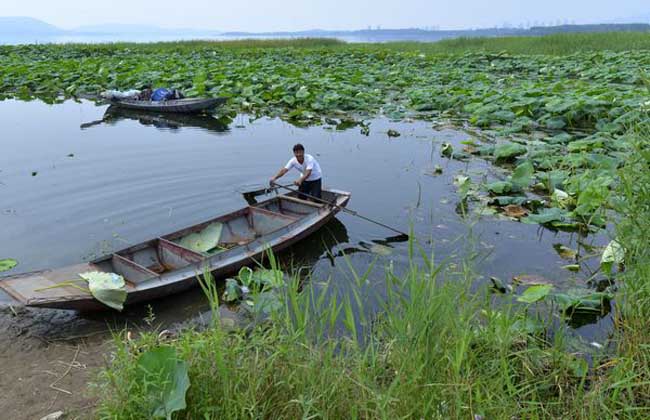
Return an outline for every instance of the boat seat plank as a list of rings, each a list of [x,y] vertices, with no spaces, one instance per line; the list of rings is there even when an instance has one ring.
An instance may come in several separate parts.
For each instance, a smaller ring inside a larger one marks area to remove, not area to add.
[[[161,262],[167,269],[174,269],[184,267],[188,265],[202,261],[205,257],[201,254],[175,243],[162,238],[158,238],[158,254]]]
[[[326,205],[322,203],[318,203],[310,201],[304,200],[294,197],[284,195],[286,196],[281,196],[281,200],[284,200],[302,204],[305,205],[317,208],[321,208],[325,206]]]
[[[271,210],[267,208],[259,207],[251,207],[251,213],[256,213],[270,216],[274,217],[278,217],[287,220],[294,221],[298,219],[299,217],[288,215],[275,211]]]
[[[91,263],[84,263],[58,269],[46,270],[12,276],[0,280],[0,287],[17,300],[24,303],[37,299],[47,299],[66,298],[72,295],[75,296],[85,297],[90,296],[90,293],[71,286],[67,286],[51,287],[66,282],[73,281],[81,287],[87,288],[87,282],[78,275],[81,273],[92,271],[104,271],[97,266]]]
[[[261,208],[251,207],[249,214],[249,223],[254,232],[256,237],[262,236],[268,234],[284,227],[299,219],[296,217],[274,212]]]
[[[113,254],[111,262],[115,273],[121,275],[124,279],[130,283],[135,284],[145,281],[157,276],[156,273],[118,254]]]

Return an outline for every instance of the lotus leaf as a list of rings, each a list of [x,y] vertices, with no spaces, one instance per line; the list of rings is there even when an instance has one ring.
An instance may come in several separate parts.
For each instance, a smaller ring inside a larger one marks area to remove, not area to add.
[[[507,144],[502,144],[496,147],[494,151],[494,156],[497,161],[509,161],[513,160],[517,157],[523,155],[527,153],[527,148],[522,145],[514,143],[505,143]]]
[[[190,385],[187,362],[178,359],[175,348],[169,346],[162,346],[147,351],[139,356],[137,362],[137,380],[144,391],[150,410],[147,417],[172,419],[172,413],[186,409],[185,397]]]
[[[242,289],[236,280],[231,278],[226,279],[226,284],[225,289],[223,295],[223,299],[227,302],[232,302],[240,299],[243,295]]]
[[[543,277],[538,275],[534,275],[522,274],[523,275],[514,276],[513,279],[516,283],[524,285],[547,285],[551,284],[551,281]]]
[[[453,146],[449,143],[443,143],[441,147],[441,156],[449,158],[451,158],[453,154]]]
[[[624,263],[625,257],[625,251],[618,241],[612,240],[607,246],[604,251],[601,258],[601,266],[603,270],[608,274],[610,274],[614,265],[619,265]]]
[[[584,312],[594,312],[592,311],[602,312],[603,306],[615,297],[610,293],[596,292],[592,292],[582,289],[571,289],[564,293],[556,293],[553,297],[563,311]]]
[[[575,260],[577,256],[577,251],[573,249],[567,247],[562,244],[557,243],[559,244],[554,244],[553,247],[560,257],[566,260],[572,261],[576,261]]]
[[[553,222],[562,222],[568,218],[568,213],[562,209],[556,208],[546,208],[536,214],[532,214],[527,217],[522,219],[522,223],[533,224],[547,224]]]
[[[223,227],[223,223],[215,222],[209,225],[199,232],[192,233],[184,237],[179,241],[179,245],[197,252],[206,253],[218,247],[219,240],[220,240]]]
[[[90,292],[97,300],[110,307],[119,311],[123,310],[123,305],[126,299],[127,295],[124,278],[118,274],[103,272],[87,272],[78,274],[88,282]]]
[[[528,211],[522,207],[518,205],[514,205],[510,204],[512,205],[505,206],[503,210],[504,214],[509,217],[520,218],[526,216],[528,213]]]
[[[510,179],[510,182],[519,189],[527,188],[532,180],[534,172],[534,168],[532,164],[528,161],[527,161],[517,166]]]
[[[0,272],[10,270],[15,267],[18,263],[16,260],[12,259],[2,259],[4,260],[0,260]]]
[[[529,303],[529,304],[537,302],[546,298],[552,290],[554,286],[546,284],[541,285],[534,285],[525,290],[524,293],[517,298],[517,301],[524,303]]]
[[[502,195],[507,194],[513,191],[514,187],[512,183],[507,181],[499,181],[491,183],[486,185],[487,190],[492,193],[496,195]]]

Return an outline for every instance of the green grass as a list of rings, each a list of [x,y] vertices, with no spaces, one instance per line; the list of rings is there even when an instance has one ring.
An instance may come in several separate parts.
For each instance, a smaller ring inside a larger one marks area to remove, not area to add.
[[[428,118],[459,117],[498,136],[513,135],[525,141],[539,180],[557,170],[569,173],[562,185],[582,208],[594,213],[615,205],[618,215],[618,238],[627,250],[627,271],[618,284],[615,353],[597,356],[592,369],[585,373],[581,357],[561,328],[553,334],[536,328],[536,309],[557,321],[558,314],[537,303],[531,308],[510,305],[506,296],[495,306],[483,289],[473,292],[475,275],[469,267],[451,281],[428,259],[413,262],[410,272],[398,278],[388,271],[379,316],[365,319],[363,275],[349,294],[329,293],[307,286],[300,294],[296,285],[287,292],[284,312],[274,314],[274,322],[231,334],[218,325],[205,332],[188,331],[170,343],[189,364],[191,385],[187,408],[179,418],[290,418],[303,417],[350,418],[471,418],[475,413],[491,418],[645,418],[650,402],[650,267],[647,240],[650,234],[650,182],[647,117],[642,108],[648,96],[643,76],[650,63],[649,34],[617,33],[557,35],[535,38],[462,39],[432,44],[349,45],[325,40],[209,42],[136,44],[0,47],[0,86],[7,97],[55,99],[57,95],[90,94],[109,87],[128,88],[149,82],[231,96],[231,110],[315,123],[324,115],[372,117],[380,110],[397,119],[414,114]],[[116,356],[99,381],[101,403],[97,415],[109,418],[140,418],[152,405],[135,370],[138,353],[161,344],[153,332],[132,343],[116,336]]]
[[[621,169],[615,192],[619,221],[615,235],[626,249],[626,268],[617,277],[617,307],[612,340],[614,348],[594,353],[590,369],[562,326],[562,316],[544,304],[518,305],[507,295],[495,298],[482,288],[476,288],[476,275],[468,264],[452,271],[424,256],[416,261],[412,245],[410,270],[398,278],[388,267],[382,290],[367,289],[365,276],[353,274],[353,286],[344,294],[311,281],[301,285],[295,280],[286,288],[281,309],[272,315],[271,322],[259,322],[244,330],[230,332],[218,322],[203,332],[189,330],[172,339],[160,339],[155,332],[146,333],[136,341],[127,341],[122,334],[115,337],[116,351],[113,363],[101,372],[97,388],[101,400],[96,415],[103,418],[137,419],[152,409],[152,396],[146,392],[135,362],[143,351],[162,345],[171,345],[188,364],[191,384],[187,397],[187,408],[174,418],[473,418],[474,414],[490,418],[647,418],[650,404],[650,251],[646,241],[650,234],[650,122],[634,126],[628,135],[635,152]],[[370,318],[364,302],[379,301],[380,312]],[[213,288],[204,289],[215,307],[218,299]]]
[[[331,38],[296,38],[294,39],[251,39],[229,40],[200,40],[178,41],[169,41],[146,43],[124,42],[118,42],[94,44],[78,43],[56,44],[39,44],[45,46],[50,49],[58,49],[65,50],[71,48],[89,49],[100,52],[103,51],[107,52],[127,48],[140,51],[166,51],[170,52],[177,51],[195,51],[205,49],[251,49],[282,48],[299,48],[303,49],[320,48],[331,48],[349,45],[343,41]]]
[[[389,43],[386,47],[398,50],[416,50],[429,53],[448,54],[481,53],[479,52],[519,54],[527,55],[534,54],[563,56],[571,54],[604,51],[645,51],[650,50],[650,32],[610,32],[603,33],[557,34],[533,37],[461,38],[440,41],[435,43]]]
[[[650,318],[650,248],[648,244],[650,232],[650,114],[645,122],[632,128],[635,151],[620,172],[620,184],[618,190],[621,199],[618,209],[620,217],[616,232],[618,241],[622,244],[625,250],[625,271],[619,282],[618,311],[616,337],[618,343],[617,356],[613,361],[611,370],[608,374],[607,386],[613,388],[611,392],[607,393],[608,402],[630,416],[641,417],[644,412],[639,410],[650,408],[650,330],[648,322]]]
[[[287,290],[282,309],[272,315],[272,320],[239,332],[228,332],[218,324],[204,332],[186,331],[175,339],[161,342],[155,333],[146,333],[136,342],[125,341],[122,336],[116,337],[117,349],[113,363],[102,372],[99,385],[100,404],[97,415],[102,418],[135,419],[152,410],[152,396],[148,395],[137,371],[137,359],[142,352],[163,344],[173,346],[189,366],[190,387],[187,397],[187,408],[176,417],[185,419],[208,418],[472,418],[477,415],[493,418],[595,417],[615,410],[599,406],[593,392],[600,380],[596,371],[588,372],[580,355],[571,353],[562,328],[548,335],[548,320],[533,315],[538,306],[512,306],[507,299],[495,308],[485,290],[471,291],[475,274],[466,266],[445,282],[445,270],[425,257],[399,278],[387,269],[380,314],[369,319],[363,307],[367,297],[364,276],[356,276],[352,291],[348,296],[306,285],[301,292],[294,281]]]
[[[435,42],[418,42],[414,41],[378,43],[349,43],[331,38],[260,39],[224,40],[203,40],[148,43],[127,43],[123,42],[98,44],[51,44],[47,47],[64,49],[72,47],[80,48],[84,47],[99,51],[107,51],[123,48],[154,51],[193,51],[205,49],[241,49],[294,48],[304,49],[321,48],[334,48],[338,50],[395,51],[413,51],[436,54],[461,54],[475,52],[522,54],[563,55],[586,52],[607,51],[643,51],[650,50],[650,32],[608,32],[604,33],[569,33],[540,36],[482,37],[448,39]]]

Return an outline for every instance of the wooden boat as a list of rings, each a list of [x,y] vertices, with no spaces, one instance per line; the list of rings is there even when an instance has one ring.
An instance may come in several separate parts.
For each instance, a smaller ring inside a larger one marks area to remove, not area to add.
[[[93,261],[56,269],[50,269],[8,276],[0,279],[0,288],[20,302],[28,306],[87,311],[109,309],[87,292],[75,286],[59,286],[62,283],[80,279],[79,274],[91,271],[115,273],[125,277],[127,295],[125,306],[171,295],[193,287],[198,283],[197,275],[208,269],[218,278],[234,273],[243,266],[253,264],[260,259],[269,248],[277,252],[301,240],[316,231],[333,218],[340,208],[346,206],[350,198],[350,193],[336,190],[323,190],[323,199],[332,204],[322,204],[300,199],[293,193],[276,196],[239,210],[169,234],[149,240]],[[201,231],[216,221],[223,224],[219,245],[228,249],[212,255],[197,252],[179,245],[180,239],[192,233]]]
[[[227,99],[220,96],[220,98],[187,98],[174,100],[158,101],[147,101],[131,99],[116,100],[112,100],[111,103],[118,107],[146,111],[177,113],[197,113],[217,107],[225,103]]]
[[[132,120],[146,126],[153,126],[160,129],[178,129],[184,127],[190,127],[199,128],[219,134],[226,134],[229,130],[229,126],[212,115],[204,113],[183,113],[144,111],[137,109],[127,109],[114,105],[110,105],[106,110],[101,119],[81,124],[80,129],[87,129],[102,124],[116,122],[123,120]]]

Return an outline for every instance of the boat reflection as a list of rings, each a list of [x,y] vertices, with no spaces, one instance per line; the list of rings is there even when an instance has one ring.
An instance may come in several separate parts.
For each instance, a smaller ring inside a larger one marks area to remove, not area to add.
[[[229,120],[223,119],[218,119],[211,115],[205,114],[192,114],[164,113],[144,111],[125,109],[113,106],[109,106],[105,112],[102,119],[85,123],[80,126],[82,130],[103,124],[112,125],[125,120],[134,120],[145,126],[151,126],[164,131],[173,131],[184,127],[195,128],[219,134],[226,134],[229,130]]]

